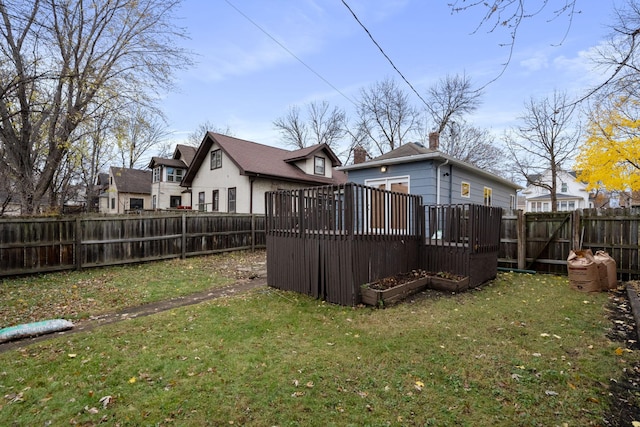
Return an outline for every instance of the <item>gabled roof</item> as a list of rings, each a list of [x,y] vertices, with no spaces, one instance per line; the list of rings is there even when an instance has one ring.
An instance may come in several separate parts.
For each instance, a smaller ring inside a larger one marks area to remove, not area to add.
[[[151,194],[152,172],[144,170],[133,169],[114,167],[110,167],[111,173],[114,179],[114,183],[118,191],[117,192],[143,194]]]
[[[411,142],[404,144],[397,148],[373,159],[373,161],[379,160],[390,159],[396,159],[405,157],[410,156],[423,154],[434,153],[435,151],[427,148],[422,145],[417,143]]]
[[[299,150],[291,151],[211,132],[207,132],[181,184],[185,186],[189,186],[215,143],[234,163],[239,169],[241,175],[262,177],[320,185],[342,183],[346,182],[346,174],[333,170],[333,178],[307,174],[295,165],[295,162],[319,153],[323,152],[332,160],[332,164],[341,164],[336,156],[326,144],[321,144]]]
[[[188,166],[190,165],[196,153],[197,149],[196,147],[181,144],[177,144],[172,158],[181,160]]]
[[[349,171],[355,170],[376,168],[385,165],[401,164],[410,162],[433,161],[450,164],[473,172],[515,189],[522,189],[521,186],[499,176],[481,169],[473,165],[450,156],[439,151],[432,150],[416,143],[407,143],[391,151],[373,159],[365,162],[339,167],[338,170]]]
[[[194,157],[197,149],[194,147],[181,144],[177,144],[177,145],[172,158],[168,158],[153,156],[148,167],[152,169],[158,165],[162,165],[171,167],[187,169]]]
[[[324,151],[327,156],[331,159],[332,163],[332,167],[341,166],[341,162],[338,158],[328,146],[328,145],[323,143],[300,149],[296,150],[292,152],[290,157],[284,159],[284,161],[289,162],[294,162],[308,158],[320,152]]]

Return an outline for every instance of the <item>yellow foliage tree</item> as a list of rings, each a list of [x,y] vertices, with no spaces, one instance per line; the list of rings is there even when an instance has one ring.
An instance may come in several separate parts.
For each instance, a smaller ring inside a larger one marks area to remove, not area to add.
[[[588,183],[588,189],[603,188],[610,191],[635,191],[640,190],[640,100],[620,97],[605,105],[600,105],[591,116],[587,131],[587,139],[577,155],[575,168],[578,172],[578,179]]]

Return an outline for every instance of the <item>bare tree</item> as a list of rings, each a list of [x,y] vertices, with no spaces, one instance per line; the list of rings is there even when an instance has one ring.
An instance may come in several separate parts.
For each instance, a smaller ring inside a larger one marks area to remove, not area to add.
[[[286,115],[275,120],[273,123],[276,129],[278,129],[285,144],[291,146],[298,148],[304,148],[307,144],[307,139],[308,131],[306,122],[300,115],[300,107],[296,105],[292,105],[289,109]]]
[[[576,147],[581,135],[580,127],[573,122],[573,114],[576,108],[574,103],[570,101],[565,93],[555,91],[551,97],[538,100],[531,98],[525,105],[524,115],[520,119],[522,124],[504,135],[511,160],[518,173],[526,179],[527,183],[546,189],[550,192],[552,212],[557,210],[557,180],[558,172],[562,171],[575,154]],[[545,170],[550,172],[550,182],[542,179],[542,174]]]
[[[362,90],[357,107],[358,120],[355,127],[356,131],[351,134],[366,133],[368,148],[375,148],[378,153],[383,154],[400,146],[417,133],[420,122],[420,113],[409,101],[407,94],[401,90],[394,80],[388,78],[382,81],[375,83],[368,88]]]
[[[184,35],[183,31],[172,25],[172,14],[181,0],[94,0],[90,2],[75,0],[60,2],[53,0],[18,1],[8,2],[0,0],[0,121],[0,142],[8,154],[1,159],[0,167],[9,170],[15,181],[25,213],[31,213],[50,187],[54,174],[77,138],[74,134],[81,123],[87,119],[92,105],[98,97],[116,99],[122,104],[129,102],[149,103],[155,91],[170,87],[173,71],[190,63],[189,53],[176,46],[173,39]]]
[[[563,39],[557,42],[561,45],[571,28],[574,16],[581,12],[575,9],[579,0],[562,0],[555,2],[546,1],[506,0],[455,0],[448,4],[453,13],[466,12],[472,10],[482,9],[480,20],[473,32],[474,33],[485,27],[491,33],[504,30],[508,32],[508,40],[501,45],[508,48],[508,58],[504,63],[501,72],[492,80],[488,84],[498,79],[504,72],[510,63],[514,50],[520,27],[525,20],[532,19],[552,9],[546,16],[548,22],[558,20],[562,17],[566,18],[566,29]]]
[[[452,121],[448,123],[446,132],[440,134],[440,146],[439,150],[455,158],[473,165],[479,168],[503,177],[507,178],[507,173],[504,167],[505,153],[495,142],[493,136],[489,130],[476,127],[464,121]]]
[[[449,75],[439,81],[427,90],[427,110],[434,124],[434,131],[442,134],[451,121],[460,121],[465,116],[474,112],[481,104],[482,91],[474,89],[470,78],[465,74],[459,75],[457,74],[453,76]]]
[[[206,120],[198,125],[196,129],[191,133],[187,136],[186,145],[195,147],[199,147],[205,135],[209,131],[225,135],[233,136],[233,133],[231,129],[228,125],[225,127],[220,127],[216,125],[208,120]]]
[[[343,109],[336,107],[332,109],[327,101],[320,102],[312,102],[306,105],[306,118],[301,117],[299,106],[292,106],[284,117],[278,118],[273,122],[276,129],[280,131],[283,141],[288,145],[299,148],[303,148],[311,145],[324,143],[333,149],[337,149],[339,144],[346,135],[345,125],[346,115]]]
[[[638,52],[640,45],[640,2],[636,0],[628,0],[626,6],[614,9],[615,22],[611,26],[611,32],[606,42],[598,48],[597,53],[593,59],[602,71],[605,78],[602,82],[590,90],[581,100],[587,99],[595,94],[606,97],[612,94],[619,96],[622,92],[634,95],[640,90],[640,52]]]
[[[116,122],[115,128],[116,139],[122,166],[126,168],[142,167],[150,151],[159,148],[164,139],[165,140],[169,133],[161,117],[155,111],[151,111],[134,104],[133,111],[120,117]]]

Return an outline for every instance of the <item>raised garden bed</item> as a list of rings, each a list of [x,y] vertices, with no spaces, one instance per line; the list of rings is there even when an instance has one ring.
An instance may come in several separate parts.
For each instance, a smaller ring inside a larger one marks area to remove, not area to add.
[[[437,290],[451,292],[461,292],[466,291],[469,287],[470,280],[468,276],[462,276],[454,274],[443,272],[439,272],[432,276],[430,282],[430,288]]]
[[[418,270],[384,278],[361,286],[361,300],[364,304],[381,307],[395,303],[426,288],[429,284],[431,278],[426,271]]]

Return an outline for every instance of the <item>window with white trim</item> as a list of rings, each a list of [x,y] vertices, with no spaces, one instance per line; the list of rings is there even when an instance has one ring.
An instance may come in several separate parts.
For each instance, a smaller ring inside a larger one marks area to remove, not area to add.
[[[182,181],[182,179],[184,171],[183,169],[171,167],[167,167],[166,169],[167,173],[167,181],[170,182],[178,182],[178,183]]]
[[[468,198],[470,198],[470,183],[466,182],[462,181],[464,182],[461,182],[461,197]]]
[[[484,197],[483,195],[484,205],[487,206],[492,206],[492,188],[488,187],[484,187],[484,193],[483,191]]]

